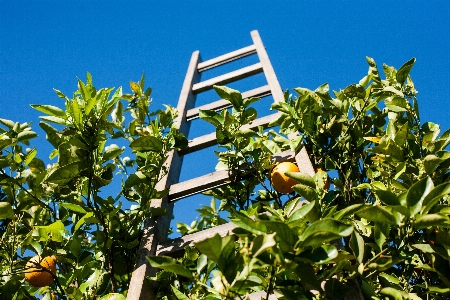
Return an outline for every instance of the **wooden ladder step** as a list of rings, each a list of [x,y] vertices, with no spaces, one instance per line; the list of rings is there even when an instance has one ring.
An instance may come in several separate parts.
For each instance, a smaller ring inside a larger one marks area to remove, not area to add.
[[[214,172],[198,177],[178,183],[171,185],[170,190],[168,196],[170,201],[173,202],[189,196],[197,194],[207,190],[209,190],[229,183],[229,170],[220,170],[215,172]],[[274,163],[282,161],[294,161],[295,157],[295,153],[291,150],[287,150],[280,153],[271,156],[271,159]],[[245,171],[244,169],[241,171]]]
[[[190,121],[199,117],[199,110],[212,110],[217,111],[222,109],[232,107],[231,103],[227,100],[222,99],[211,103],[207,104],[191,109],[187,111],[186,116],[187,121]],[[270,95],[271,91],[269,85],[265,85],[242,93],[242,98],[260,97],[261,98]]]
[[[241,58],[246,56],[251,55],[256,53],[256,49],[255,45],[251,45],[246,47],[245,47],[228,53],[209,60],[202,62],[198,63],[197,69],[200,73],[207,70],[221,65]]]
[[[217,144],[216,133],[212,131],[212,133],[201,136],[193,139],[188,142],[188,147],[177,152],[181,155],[183,155],[197,151]],[[257,129],[259,125],[267,129],[269,123],[277,119],[280,115],[279,113],[275,113],[270,115],[256,119],[251,124],[241,127],[244,129]]]
[[[249,77],[249,76],[263,72],[263,68],[261,63],[257,63],[222,75],[197,83],[192,86],[192,90],[193,94],[202,92],[211,89],[214,85],[218,85],[225,84],[244,78]]]

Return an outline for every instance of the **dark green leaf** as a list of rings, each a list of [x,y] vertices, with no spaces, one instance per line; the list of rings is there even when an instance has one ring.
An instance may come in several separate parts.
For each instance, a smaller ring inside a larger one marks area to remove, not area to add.
[[[350,243],[350,247],[352,250],[354,255],[359,263],[363,263],[362,262],[364,255],[364,240],[358,232],[354,231],[353,231],[351,236]]]
[[[375,221],[375,222],[391,224],[395,225],[398,223],[397,222],[393,214],[384,208],[380,206],[376,206],[366,205],[367,208],[364,209],[357,212],[356,213],[357,215],[370,221]]]
[[[50,174],[47,178],[46,181],[58,184],[63,185],[67,183],[81,172],[82,168],[82,166],[81,162],[74,162],[69,164],[62,167],[58,168],[52,172]]]
[[[190,270],[184,266],[180,264],[173,258],[166,256],[149,256],[147,258],[149,262],[153,267],[162,269],[173,273],[187,278],[191,279],[194,277],[193,276]]]
[[[310,188],[312,187],[302,184],[297,184],[292,187],[294,191],[295,191],[298,193],[307,200],[309,201],[313,201],[318,199],[318,195],[315,189],[316,188]]]
[[[437,202],[445,196],[449,194],[450,194],[450,183],[446,182],[440,184],[430,191],[428,195],[427,194],[423,200],[422,206],[424,206],[423,213],[427,213]]]
[[[450,220],[448,216],[446,216],[438,214],[427,214],[429,215],[424,215],[419,217],[415,222],[414,224],[418,229],[427,228],[433,226],[439,226],[443,227],[450,228]]]
[[[14,217],[14,212],[10,203],[4,202],[0,202],[0,220],[3,219],[13,219]]]
[[[216,127],[223,125],[224,121],[224,120],[223,116],[216,112],[211,110],[199,110],[199,117],[204,120],[210,123]]]
[[[421,210],[423,201],[424,199],[430,192],[434,187],[433,182],[430,177],[425,177],[419,181],[414,184],[408,191],[406,196],[407,204],[410,210],[410,215],[413,216]]]
[[[172,291],[178,300],[189,300],[189,298],[182,293],[172,285],[171,284]]]
[[[315,222],[310,226],[301,234],[300,239],[301,242],[300,245],[302,247],[318,245],[322,243],[340,238],[351,234],[353,230],[353,226],[349,225],[333,219],[323,219]]]
[[[309,260],[310,261],[315,264],[325,264],[329,262],[338,256],[338,251],[336,247],[332,245],[322,245],[322,246],[310,250],[304,251],[298,255],[298,257]]]

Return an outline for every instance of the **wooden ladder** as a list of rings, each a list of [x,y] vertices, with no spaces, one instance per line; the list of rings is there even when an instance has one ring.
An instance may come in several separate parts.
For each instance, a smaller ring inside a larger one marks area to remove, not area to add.
[[[203,192],[228,183],[229,179],[229,170],[221,170],[182,182],[179,181],[183,155],[217,144],[215,132],[190,140],[187,148],[180,151],[171,151],[165,164],[168,168],[168,174],[157,184],[157,190],[170,189],[168,195],[162,199],[152,200],[151,208],[161,207],[167,209],[167,215],[146,220],[134,271],[133,271],[127,298],[129,300],[156,299],[153,285],[144,278],[150,276],[155,276],[157,270],[149,265],[146,257],[157,255],[175,255],[183,251],[184,247],[217,234],[224,236],[230,233],[236,226],[232,223],[228,223],[199,232],[174,239],[167,239],[172,215],[174,202],[185,197]],[[223,85],[263,72],[268,84],[242,93],[243,98],[272,95],[275,102],[284,101],[284,96],[258,31],[254,30],[250,33],[254,44],[206,61],[201,60],[199,51],[195,51],[192,55],[182,88],[177,108],[179,115],[175,121],[179,129],[187,137],[189,133],[190,121],[198,117],[200,109],[205,110],[216,110],[225,109],[232,106],[227,100],[221,100],[195,108],[196,94],[212,89],[214,85]],[[201,72],[244,57],[256,53],[260,62],[201,82],[200,77]],[[274,161],[296,161],[300,169],[312,176],[316,174],[304,147],[300,152],[285,151],[272,157]],[[256,129],[260,126],[267,127],[270,122],[278,118],[279,114],[275,113],[270,115],[256,119],[247,128]],[[263,296],[260,292],[252,295],[250,299],[259,299]],[[272,294],[269,299],[276,299]]]

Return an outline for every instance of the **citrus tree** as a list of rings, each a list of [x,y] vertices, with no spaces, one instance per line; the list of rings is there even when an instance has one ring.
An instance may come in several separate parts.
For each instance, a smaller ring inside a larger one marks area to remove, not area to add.
[[[88,72],[86,82],[78,80],[78,90],[70,97],[55,89],[56,94],[62,99],[63,107],[37,104],[31,106],[44,114],[39,125],[45,132],[47,141],[55,148],[50,155],[48,164],[37,156],[38,149],[31,142],[38,135],[32,130],[30,122],[22,124],[1,118],[0,141],[0,299],[31,299],[35,296],[45,299],[125,299],[140,239],[143,220],[165,211],[149,210],[150,199],[160,198],[166,191],[159,191],[154,187],[167,171],[163,165],[170,150],[185,146],[188,140],[172,125],[177,111],[168,105],[164,110],[150,111],[151,88],[144,89],[144,76],[137,82],[130,82],[132,94],[123,94],[121,89],[106,88],[96,89]]]
[[[218,144],[224,149],[218,155],[217,169],[230,169],[230,184],[207,192],[213,198],[211,206],[200,209],[200,219],[190,225],[177,224],[181,233],[185,234],[221,224],[220,211],[228,211],[230,220],[237,225],[233,235],[222,237],[218,235],[196,243],[194,248],[187,248],[184,257],[177,259],[166,257],[149,257],[150,264],[162,270],[152,280],[158,281],[160,299],[244,299],[248,293],[263,291],[282,299],[448,299],[450,292],[449,235],[450,152],[446,150],[450,142],[450,130],[440,133],[439,125],[420,120],[416,89],[410,75],[415,59],[411,59],[399,68],[383,65],[383,80],[374,59],[368,57],[369,71],[364,78],[342,90],[330,92],[327,83],[314,90],[295,88],[295,94],[285,93],[285,102],[272,104],[272,108],[280,112],[280,117],[271,124],[279,129],[250,131],[244,128],[258,116],[251,104],[256,98],[243,99],[238,91],[225,87],[214,87],[220,97],[231,102],[232,111],[200,111],[200,117],[215,126]],[[318,173],[313,177],[301,172],[287,172],[283,175],[296,181],[281,180],[273,183],[283,187],[274,189],[270,183],[273,164],[271,156],[284,150],[298,151],[305,146]],[[297,136],[289,140],[285,136],[296,132]],[[220,201],[220,208],[215,207],[215,200]],[[329,189],[329,176],[334,187]]]

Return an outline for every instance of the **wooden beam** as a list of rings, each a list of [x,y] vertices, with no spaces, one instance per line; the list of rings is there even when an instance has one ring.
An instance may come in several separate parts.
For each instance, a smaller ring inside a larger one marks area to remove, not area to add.
[[[197,151],[217,144],[216,134],[214,131],[213,133],[207,134],[193,139],[188,142],[188,147],[179,151],[179,155],[183,155]],[[243,126],[243,129],[257,129],[259,125],[267,128],[270,122],[274,121],[279,117],[280,113],[276,113],[263,117],[259,118],[255,120],[249,125]]]
[[[207,70],[221,65],[241,58],[246,56],[251,55],[256,53],[256,48],[253,44],[249,46],[245,47],[234,51],[203,62],[199,63],[197,69],[200,73]]]
[[[187,121],[190,121],[199,117],[199,110],[212,110],[217,111],[222,109],[232,107],[231,103],[227,100],[222,99],[211,103],[207,104],[191,109],[187,111],[186,116]],[[265,85],[242,93],[242,98],[260,97],[261,98],[270,95],[271,91],[269,85]]]
[[[197,93],[203,92],[207,90],[212,89],[213,85],[220,85],[225,84],[236,81],[243,78],[249,77],[249,76],[263,72],[262,63],[257,63],[250,66],[246,67],[218,76],[202,82],[197,83],[192,86],[192,92]]]
[[[214,172],[188,180],[178,183],[172,185],[170,189],[168,197],[169,197],[170,201],[176,201],[186,197],[200,193],[204,191],[212,189],[229,183],[229,170],[222,170]],[[287,150],[280,153],[270,156],[273,163],[284,161],[294,161],[295,157],[295,153],[290,150]],[[240,170],[245,173],[245,170]]]

